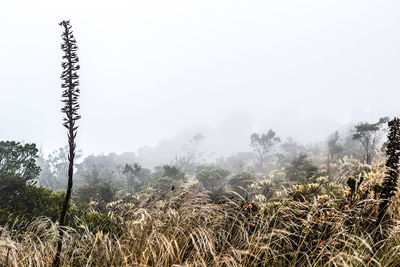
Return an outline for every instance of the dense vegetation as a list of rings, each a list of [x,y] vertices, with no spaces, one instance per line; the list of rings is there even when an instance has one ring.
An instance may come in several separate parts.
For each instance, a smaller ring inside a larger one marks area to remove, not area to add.
[[[304,147],[291,140],[281,142],[274,133],[249,136],[249,145],[256,153],[240,153],[226,159],[204,164],[192,159],[184,164],[179,161],[157,167],[152,171],[131,160],[130,154],[86,157],[76,165],[76,180],[64,235],[61,262],[67,266],[119,266],[130,265],[163,266],[181,265],[218,266],[324,266],[344,265],[359,266],[396,266],[400,264],[398,256],[400,239],[399,220],[399,198],[394,194],[397,184],[393,176],[399,172],[390,167],[398,161],[398,121],[391,121],[388,142],[380,138],[385,131],[383,127],[370,127],[367,133],[358,124],[342,139],[337,131],[327,138],[327,143]],[[46,266],[52,263],[55,254],[58,237],[57,221],[63,201],[68,165],[67,149],[61,149],[46,159],[39,155],[35,145],[12,142],[0,142],[1,161],[0,240],[1,264]],[[369,135],[375,137],[375,142],[364,142]],[[386,205],[384,215],[379,213],[381,205]],[[259,151],[266,151],[261,157]]]
[[[89,156],[80,160],[81,154],[76,148],[79,91],[77,46],[68,20],[59,24],[64,27],[62,49],[64,53],[62,76],[64,125],[68,131],[68,146],[60,149],[47,157],[39,154],[36,144],[24,144],[13,141],[0,141],[0,266],[160,266],[400,266],[400,202],[397,194],[400,152],[400,119],[383,117],[376,123],[361,122],[352,126],[351,130],[343,133],[335,132],[323,143],[303,146],[290,139],[284,141],[271,129],[265,133],[254,133],[249,136],[249,151],[214,160],[204,156],[200,143],[207,137],[200,133],[195,134],[184,147],[185,155],[176,156],[172,162],[161,162],[152,169],[141,166],[147,161],[133,153]],[[381,138],[388,129],[387,141]]]

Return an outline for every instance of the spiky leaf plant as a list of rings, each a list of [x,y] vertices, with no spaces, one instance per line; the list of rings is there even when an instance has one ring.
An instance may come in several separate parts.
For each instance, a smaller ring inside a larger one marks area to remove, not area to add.
[[[65,226],[65,219],[71,194],[73,183],[73,172],[76,144],[75,140],[78,126],[76,126],[76,121],[81,118],[78,113],[79,107],[78,99],[80,92],[78,87],[79,85],[79,78],[77,71],[80,67],[78,64],[79,60],[76,52],[78,48],[69,21],[62,21],[59,25],[63,27],[64,31],[62,35],[62,41],[61,48],[64,53],[62,64],[63,70],[61,76],[62,83],[61,88],[64,89],[62,96],[62,101],[64,104],[62,111],[65,115],[63,125],[68,129],[68,136],[69,152],[68,185],[59,221],[59,236],[56,255],[52,266],[59,266],[64,232],[62,228]]]
[[[388,136],[388,143],[386,152],[388,157],[386,163],[386,177],[384,178],[382,190],[380,194],[381,201],[379,206],[379,210],[377,223],[380,224],[385,214],[390,202],[390,198],[395,195],[395,191],[397,191],[397,183],[399,172],[400,146],[400,119],[395,117],[395,118],[387,123],[390,128]]]

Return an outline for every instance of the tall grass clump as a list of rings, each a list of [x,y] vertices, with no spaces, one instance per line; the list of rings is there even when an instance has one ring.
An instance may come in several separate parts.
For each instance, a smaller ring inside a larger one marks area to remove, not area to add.
[[[377,202],[371,198],[354,197],[352,201],[332,199],[324,194],[300,201],[292,199],[290,195],[276,197],[268,201],[243,202],[226,199],[217,203],[213,202],[207,191],[197,190],[188,190],[180,188],[162,197],[158,194],[142,196],[142,202],[137,205],[119,202],[110,203],[107,208],[107,223],[102,223],[93,228],[91,222],[77,219],[75,228],[64,227],[63,252],[60,259],[64,266],[400,266],[400,259],[396,256],[400,251],[400,227],[392,227],[389,234],[383,241],[378,251],[374,249],[375,220],[371,215]],[[24,234],[13,234],[13,229],[1,229],[2,235],[7,236],[15,248],[9,254],[9,261],[19,265],[47,266],[52,254],[56,249],[53,242],[58,239],[57,227],[48,220],[39,219],[27,226]],[[0,255],[6,256],[7,251],[6,247],[0,247]],[[399,206],[399,199],[393,199],[393,205]],[[396,214],[396,225],[400,225]]]

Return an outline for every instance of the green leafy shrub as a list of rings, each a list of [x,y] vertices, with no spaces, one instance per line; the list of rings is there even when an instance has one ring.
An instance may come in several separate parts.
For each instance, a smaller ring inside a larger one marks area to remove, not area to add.
[[[54,221],[58,218],[61,208],[64,196],[64,193],[55,193],[50,190],[43,187],[37,187],[34,183],[26,182],[22,179],[12,176],[8,176],[0,178],[0,224],[2,225],[8,222],[11,222],[17,218],[28,221],[31,221],[37,217],[42,216],[46,216],[50,218]]]
[[[177,167],[176,166],[164,165],[157,175],[152,179],[150,179],[149,184],[151,187],[165,192],[178,187],[184,182],[186,181],[185,174]]]
[[[214,200],[218,199],[222,194],[224,191],[226,183],[226,178],[229,174],[229,171],[225,169],[216,167],[208,167],[202,166],[200,167],[199,167],[196,173],[196,178],[204,187],[204,188],[210,192],[210,197]]]
[[[78,205],[82,203],[85,208],[87,208],[91,201],[96,203],[95,210],[104,210],[107,203],[113,201],[115,197],[116,190],[108,184],[104,184],[100,183],[101,184],[87,185],[81,186],[76,189],[74,193],[74,200]]]
[[[182,181],[166,176],[161,177],[155,178],[151,184],[152,187],[154,188],[165,192],[177,187],[180,186],[181,182]]]

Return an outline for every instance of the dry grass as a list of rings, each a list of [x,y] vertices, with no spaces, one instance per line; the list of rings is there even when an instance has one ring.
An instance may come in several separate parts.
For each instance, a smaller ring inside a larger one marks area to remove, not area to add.
[[[356,201],[345,206],[342,201],[335,201],[326,196],[315,197],[312,201],[297,202],[286,198],[273,201],[254,203],[245,207],[237,202],[227,200],[219,204],[212,203],[205,192],[189,191],[181,189],[164,197],[155,196],[143,201],[141,205],[117,204],[110,208],[109,218],[118,222],[119,232],[108,229],[92,233],[84,223],[76,229],[66,228],[62,257],[63,266],[400,266],[399,250],[400,246],[399,202],[396,198],[391,210],[392,218],[390,224],[383,229],[375,228],[375,218],[374,214],[375,200],[369,199]],[[49,266],[55,254],[57,233],[57,227],[51,221],[41,218],[30,224],[22,234],[13,230],[13,226],[1,229],[0,248],[1,266],[6,265],[8,253],[8,264],[12,266]],[[386,237],[382,239],[381,230],[387,230]],[[377,245],[378,237],[383,240]]]

